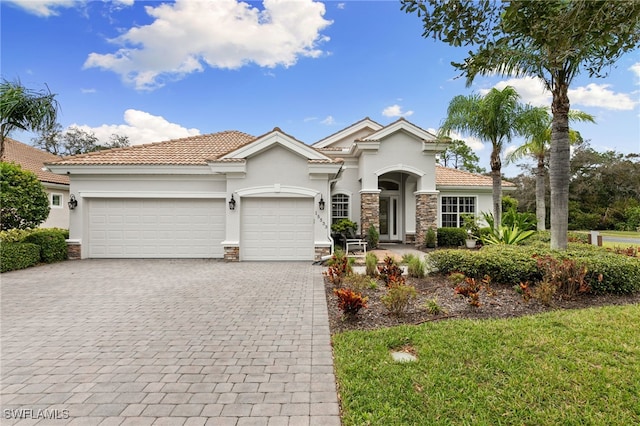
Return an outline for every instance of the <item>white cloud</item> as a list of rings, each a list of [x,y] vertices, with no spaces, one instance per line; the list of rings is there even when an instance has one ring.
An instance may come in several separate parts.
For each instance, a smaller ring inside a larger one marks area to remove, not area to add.
[[[638,102],[633,100],[629,94],[623,93],[615,93],[610,88],[611,84],[601,84],[589,83],[588,85],[569,89],[568,94],[572,107],[582,106],[603,108],[609,110],[632,110]],[[543,83],[538,79],[534,77],[524,77],[522,78],[514,78],[498,82],[494,87],[500,90],[507,86],[513,86],[521,96],[521,101],[536,106],[551,106],[552,95],[545,89]],[[640,62],[629,68],[640,76]],[[490,89],[483,89],[479,91],[481,95],[485,95]]]
[[[344,2],[341,2],[337,4],[337,8],[343,10],[341,9],[345,9],[346,5]]]
[[[237,0],[218,0],[200,1],[178,0],[174,3],[165,3],[156,7],[146,6],[146,13],[155,20],[151,24],[132,28],[111,41],[121,47],[114,53],[90,53],[84,65],[85,69],[95,67],[116,72],[127,82],[142,90],[151,90],[162,86],[166,80],[182,78],[189,73],[203,71],[205,65],[216,68],[236,69],[251,63],[268,68],[279,66],[290,67],[301,57],[317,58],[324,53],[317,45],[330,39],[319,33],[333,22],[324,19],[325,7],[323,3],[306,0],[295,1],[285,0],[264,0],[262,10]]]
[[[382,112],[382,115],[386,117],[406,117],[410,116],[415,112],[411,110],[404,112],[402,112],[402,107],[396,104],[395,104],[385,108]]]
[[[56,9],[60,8],[73,7],[77,2],[73,0],[5,0],[22,8],[29,13],[39,16],[44,17],[56,16],[59,14]]]
[[[640,62],[638,62],[634,64],[628,69],[634,73],[635,75],[637,84],[640,84]]]
[[[82,88],[81,91],[81,93],[86,94],[96,93],[98,91],[94,88],[87,88],[89,89]]]
[[[334,120],[333,116],[330,115],[325,118],[325,119],[321,121],[321,123],[327,125],[331,125],[335,124],[335,118]]]
[[[127,109],[124,114],[124,120],[125,124],[106,124],[96,127],[92,127],[85,125],[73,124],[68,127],[76,127],[86,131],[95,133],[96,137],[102,142],[107,142],[112,134],[116,134],[128,137],[131,145],[136,145],[192,136],[201,134],[199,130],[194,128],[188,129],[175,123],[171,123],[161,116],[156,116],[143,111],[132,109]]]
[[[608,84],[599,84],[591,83],[585,86],[569,90],[569,95],[572,105],[578,105],[596,107],[612,110],[632,110],[638,102],[633,100],[627,93],[615,93],[608,88],[612,86]]]
[[[317,120],[317,117],[313,116],[309,117],[305,117],[303,120],[303,122],[308,122]]]

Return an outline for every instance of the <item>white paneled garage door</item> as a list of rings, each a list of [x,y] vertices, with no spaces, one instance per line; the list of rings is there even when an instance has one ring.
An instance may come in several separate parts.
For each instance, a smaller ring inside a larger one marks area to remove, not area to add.
[[[309,198],[243,198],[241,205],[242,213],[240,251],[241,260],[314,260],[313,210],[313,199]]]
[[[223,249],[221,245],[225,235],[225,201],[208,199],[89,199],[89,257],[94,258],[223,258]]]

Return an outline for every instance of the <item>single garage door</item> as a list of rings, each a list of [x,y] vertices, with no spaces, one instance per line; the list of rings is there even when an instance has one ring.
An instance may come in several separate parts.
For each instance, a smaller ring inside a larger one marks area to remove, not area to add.
[[[225,235],[225,201],[208,199],[91,199],[89,203],[89,257],[94,258],[223,258],[223,249],[221,245]]]
[[[242,203],[240,254],[241,260],[314,260],[313,210],[313,199],[309,198],[243,198]]]

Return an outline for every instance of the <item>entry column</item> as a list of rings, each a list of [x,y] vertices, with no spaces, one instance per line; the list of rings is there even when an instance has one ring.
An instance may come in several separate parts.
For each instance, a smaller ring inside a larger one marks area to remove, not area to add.
[[[380,210],[380,190],[374,190],[372,191],[361,191],[361,223],[360,234],[365,237],[372,224],[379,234],[380,228],[379,218]]]
[[[415,243],[417,247],[424,246],[426,233],[431,228],[437,234],[437,223],[438,201],[438,191],[419,191],[414,193],[416,198],[416,230]]]

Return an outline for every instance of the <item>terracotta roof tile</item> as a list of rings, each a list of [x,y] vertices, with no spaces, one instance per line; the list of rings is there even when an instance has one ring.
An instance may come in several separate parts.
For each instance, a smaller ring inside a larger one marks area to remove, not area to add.
[[[66,157],[56,162],[57,165],[206,165],[208,160],[215,160],[227,153],[255,140],[254,136],[238,131],[224,131],[216,133],[200,135],[161,142],[94,152],[70,157]]]
[[[24,169],[35,173],[39,180],[44,182],[69,185],[69,179],[67,176],[55,174],[51,172],[42,170],[45,163],[52,162],[60,159],[60,157],[41,150],[10,138],[5,138],[5,150],[2,159],[5,162],[13,162],[20,165]]]
[[[443,186],[492,186],[492,178],[488,176],[485,176],[464,171],[437,165],[436,168],[436,185]],[[515,187],[515,184],[503,180],[502,185],[506,187]]]

